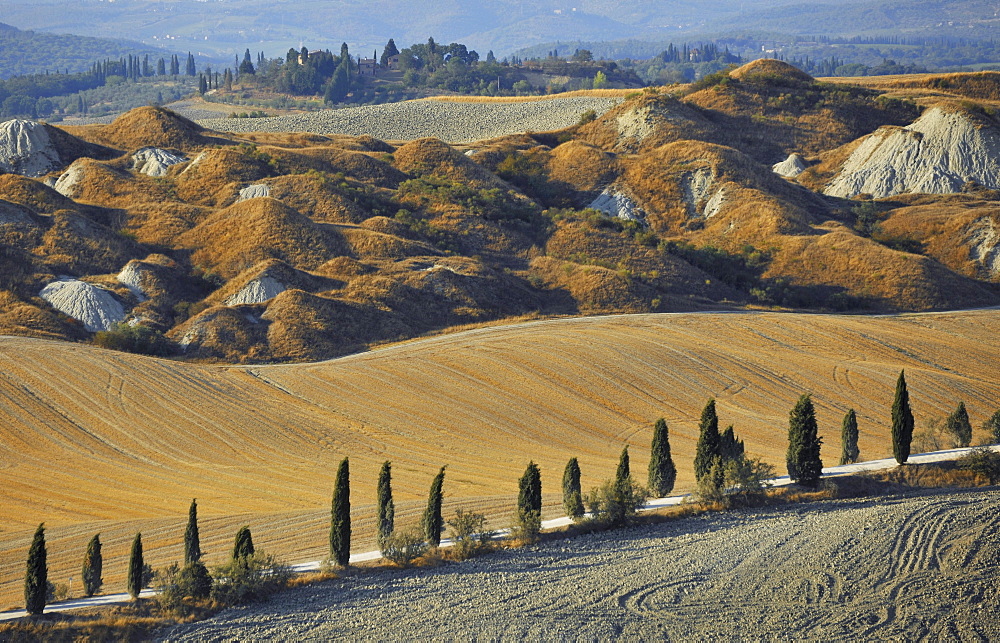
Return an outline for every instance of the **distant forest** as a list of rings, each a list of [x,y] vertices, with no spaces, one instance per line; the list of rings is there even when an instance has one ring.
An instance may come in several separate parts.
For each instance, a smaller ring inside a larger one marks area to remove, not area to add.
[[[383,48],[374,69],[370,58],[365,71],[358,67],[362,58],[351,53],[345,43],[337,52],[293,48],[273,59],[259,51],[253,60],[249,49],[232,61],[232,68],[199,67],[191,52],[184,57],[144,48],[140,43],[22,31],[0,23],[0,69],[5,75],[22,68],[36,71],[0,80],[0,118],[19,116],[57,120],[68,115],[98,116],[123,111],[139,105],[169,102],[198,91],[217,101],[263,106],[317,108],[324,104],[388,102],[438,92],[491,96],[540,94],[603,87],[623,88],[693,82],[729,66],[764,57],[782,59],[815,76],[861,76],[959,70],[1000,65],[1000,41],[949,37],[859,36],[731,36],[708,41],[672,43],[635,41],[558,43],[529,48],[499,60],[491,51],[482,56],[462,43],[439,44],[432,38],[399,50],[391,38]],[[275,95],[265,100],[235,96],[230,90],[237,79],[243,87]],[[52,68],[37,74],[39,59]],[[95,54],[87,63],[81,58],[89,53]],[[106,54],[121,51],[117,59]]]
[[[166,51],[147,46],[139,42],[47,33],[21,30],[0,22],[0,79],[46,72],[78,73],[87,71],[95,60],[116,59],[130,54],[141,56],[148,55],[155,58],[170,55]]]

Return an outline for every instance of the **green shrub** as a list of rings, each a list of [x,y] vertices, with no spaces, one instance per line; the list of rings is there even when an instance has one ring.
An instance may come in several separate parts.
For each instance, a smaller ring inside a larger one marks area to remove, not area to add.
[[[743,499],[761,495],[771,486],[770,481],[775,475],[774,467],[756,458],[746,458],[742,454],[737,457],[728,459],[717,457],[713,459],[709,472],[698,481],[695,496],[699,501],[713,503],[720,502],[728,506],[732,505],[736,499]]]
[[[426,553],[428,549],[421,530],[415,526],[405,530],[395,531],[385,539],[382,551],[384,557],[395,564],[405,567],[410,565],[413,561]]]
[[[641,508],[648,498],[648,491],[629,477],[622,481],[607,480],[599,487],[593,489],[587,494],[586,503],[589,511],[592,515],[592,520],[612,526],[618,526],[627,524],[633,520],[639,508]]]
[[[989,433],[990,438],[993,444],[1000,443],[1000,410],[997,410],[983,425],[983,429]]]
[[[156,599],[160,606],[168,610],[183,613],[185,612],[184,598],[202,599],[211,596],[213,581],[207,567],[198,560],[181,567],[175,562],[163,570],[158,570],[154,575],[154,585],[159,592]]]
[[[124,323],[120,323],[110,330],[97,332],[93,340],[95,345],[103,348],[141,354],[164,357],[171,355],[175,352],[175,345],[160,332],[141,324],[131,325]]]
[[[211,597],[225,604],[243,604],[265,599],[284,587],[291,575],[291,569],[271,555],[259,552],[247,556],[233,559],[227,563],[215,568],[214,573],[215,582],[212,587]]]
[[[525,512],[517,512],[513,518],[508,539],[514,542],[529,544],[537,542],[541,529],[541,517],[540,512],[530,511]]]
[[[963,456],[957,461],[957,466],[961,469],[970,471],[988,478],[991,484],[995,484],[1000,482],[1000,454],[989,449],[981,448],[977,448]]]
[[[453,519],[446,522],[451,529],[451,537],[454,544],[453,551],[456,558],[460,560],[464,560],[478,553],[492,548],[492,542],[495,532],[486,528],[486,517],[480,513],[458,509]]]

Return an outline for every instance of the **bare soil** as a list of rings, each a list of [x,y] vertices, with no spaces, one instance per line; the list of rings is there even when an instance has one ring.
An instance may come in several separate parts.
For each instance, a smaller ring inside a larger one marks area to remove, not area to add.
[[[771,640],[998,640],[1000,628],[994,617],[1000,601],[996,580],[1000,555],[1000,542],[995,536],[1000,518],[1000,492],[995,489],[934,492],[702,516],[639,528],[600,533],[428,569],[394,570],[352,575],[336,581],[284,592],[265,604],[224,611],[208,621],[178,627],[166,634],[166,640],[232,641],[239,640],[541,640]]]

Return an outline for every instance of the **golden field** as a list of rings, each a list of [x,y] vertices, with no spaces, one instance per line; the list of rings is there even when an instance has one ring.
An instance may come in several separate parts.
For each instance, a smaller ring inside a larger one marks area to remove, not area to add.
[[[540,464],[551,516],[559,513],[557,488],[568,457],[579,457],[585,490],[612,474],[623,443],[631,447],[633,472],[644,481],[652,423],[662,415],[669,423],[679,491],[690,490],[698,415],[709,397],[717,398],[722,429],[732,422],[749,452],[783,469],[788,412],[800,394],[811,391],[816,404],[826,465],[837,463],[841,417],[849,407],[858,412],[864,460],[889,455],[889,410],[898,371],[905,367],[918,430],[964,401],[976,428],[998,408],[1000,310],[871,317],[750,312],[629,315],[548,320],[477,329],[418,340],[320,363],[266,366],[209,366],[157,359],[32,338],[0,337],[0,478],[5,500],[0,506],[0,607],[21,605],[25,555],[36,524],[46,522],[51,580],[78,588],[86,540],[99,531],[104,543],[105,592],[122,591],[128,545],[136,530],[143,533],[147,559],[156,568],[180,559],[186,511],[192,497],[198,498],[203,549],[210,564],[223,560],[239,525],[251,526],[257,547],[296,563],[326,556],[330,498],[336,466],[345,455],[351,457],[355,552],[373,549],[375,482],[381,461],[392,460],[398,524],[416,519],[436,469],[447,464],[445,517],[461,505],[489,513],[498,527],[509,521],[519,477],[531,458]]]

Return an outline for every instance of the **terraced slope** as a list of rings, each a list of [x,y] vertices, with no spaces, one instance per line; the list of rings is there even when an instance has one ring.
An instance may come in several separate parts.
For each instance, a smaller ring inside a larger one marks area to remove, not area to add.
[[[445,517],[461,504],[489,512],[502,525],[510,514],[518,478],[530,458],[541,464],[546,491],[554,491],[568,457],[579,456],[586,489],[612,474],[622,442],[632,446],[634,472],[645,471],[652,421],[663,415],[668,421],[681,490],[689,487],[699,411],[709,397],[717,397],[722,426],[733,423],[751,453],[780,466],[784,460],[788,411],[802,392],[814,393],[827,464],[837,459],[840,420],[849,406],[858,410],[863,458],[888,455],[888,418],[894,382],[900,368],[906,369],[918,425],[951,411],[960,398],[967,404],[975,427],[996,410],[1000,387],[996,374],[1000,310],[916,315],[865,317],[756,313],[645,315],[565,319],[482,329],[432,338],[317,364],[245,367],[198,366],[28,338],[0,338],[0,482],[6,499],[0,506],[0,605],[19,605],[25,557],[33,529],[42,520],[48,525],[50,577],[61,584],[78,575],[86,542],[98,530],[104,542],[106,590],[120,590],[130,537],[141,529],[149,561],[156,567],[179,559],[188,502],[198,497],[204,550],[212,563],[225,556],[237,527],[249,523],[258,546],[295,562],[322,558],[326,553],[329,503],[336,463],[351,456],[356,550],[371,548],[376,474],[383,459],[392,460],[399,523],[416,517],[436,468],[448,463]],[[547,496],[551,514],[558,512],[556,495]]]

